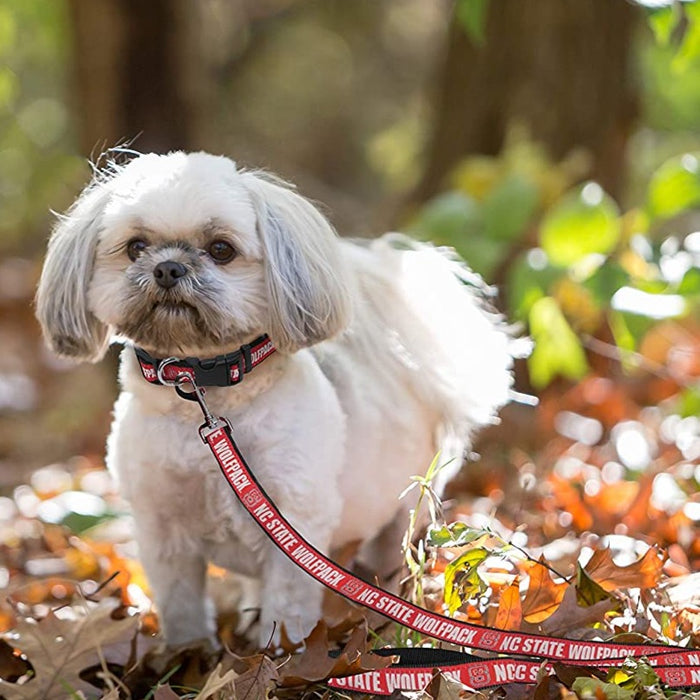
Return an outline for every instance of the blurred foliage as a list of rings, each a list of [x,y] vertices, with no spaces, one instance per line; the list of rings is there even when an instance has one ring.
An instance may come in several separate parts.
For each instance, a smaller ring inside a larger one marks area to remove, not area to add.
[[[484,40],[484,28],[489,0],[458,0],[455,4],[455,17],[471,39],[477,44],[482,44]]]
[[[536,345],[529,360],[530,380],[535,388],[545,388],[559,375],[575,381],[586,375],[588,367],[584,346],[591,335],[614,340],[628,369],[635,365],[633,355],[657,321],[672,318],[696,318],[700,302],[700,234],[683,230],[690,224],[680,220],[700,207],[700,170],[697,153],[686,153],[665,161],[650,177],[644,201],[626,213],[594,182],[572,186],[586,161],[576,154],[561,164],[550,163],[544,153],[520,134],[515,134],[500,158],[467,158],[452,174],[452,189],[428,202],[416,216],[411,226],[416,235],[455,247],[486,279],[495,279],[505,287],[509,317],[526,323]]]
[[[0,0],[0,250],[16,249],[26,233],[40,226],[47,231],[50,204],[67,203],[87,171],[85,164],[74,152],[67,94],[67,81],[70,35],[64,2]]]

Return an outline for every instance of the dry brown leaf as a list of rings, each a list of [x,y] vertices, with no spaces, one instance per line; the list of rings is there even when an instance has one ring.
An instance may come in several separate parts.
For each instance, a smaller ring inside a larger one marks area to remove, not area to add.
[[[434,677],[426,689],[429,697],[435,700],[461,700],[463,691],[465,690],[465,686],[460,682],[441,673],[436,668]]]
[[[94,693],[94,686],[88,684],[80,678],[80,672],[100,661],[100,657],[114,662],[110,651],[117,651],[125,662],[131,649],[131,643],[137,629],[138,619],[132,616],[115,619],[113,614],[116,610],[113,601],[105,601],[92,609],[75,608],[77,619],[61,619],[52,612],[38,622],[31,619],[23,619],[17,624],[9,641],[27,656],[35,671],[34,677],[23,685],[8,683],[0,679],[0,693],[8,700],[23,699],[64,700],[68,694],[82,690]]]
[[[155,691],[153,696],[154,700],[180,700],[180,696],[177,695],[172,689],[168,683],[164,685],[159,685]]]
[[[577,602],[577,592],[575,586],[569,586],[564,594],[560,605],[554,613],[545,620],[541,626],[542,631],[546,634],[554,636],[562,636],[584,626],[600,621],[607,612],[616,605],[616,601],[607,599],[586,607],[579,606]]]
[[[26,673],[29,669],[28,665],[13,648],[5,641],[0,639],[0,678],[11,681],[15,681]]]
[[[218,664],[211,673],[207,679],[206,683],[198,695],[196,696],[195,700],[207,700],[220,691],[227,689],[233,693],[234,689],[233,685],[238,675],[231,668],[222,674],[222,665]],[[254,697],[265,697],[263,694]]]
[[[391,658],[377,656],[369,653],[367,641],[367,625],[363,623],[354,629],[350,638],[338,656],[330,657],[331,647],[328,640],[328,630],[324,623],[320,622],[305,641],[306,649],[300,657],[296,657],[284,667],[279,683],[284,686],[294,686],[321,681],[330,677],[355,674],[361,672],[386,667],[392,663]]]
[[[656,547],[651,547],[639,560],[627,566],[620,566],[614,563],[612,550],[608,549],[597,549],[584,568],[590,578],[607,591],[612,591],[622,588],[652,588],[659,584],[663,566],[663,561]]]
[[[231,654],[235,666],[246,668],[236,678],[234,682],[235,696],[238,700],[255,700],[268,697],[268,692],[272,690],[279,676],[277,666],[269,657],[263,654],[257,654],[253,656],[241,658]]]
[[[527,572],[530,580],[526,594],[522,603],[523,616],[526,621],[535,624],[542,622],[555,612],[559,606],[569,584],[563,582],[557,583],[552,579],[549,569],[544,565],[545,559],[541,556],[539,562],[531,562]]]

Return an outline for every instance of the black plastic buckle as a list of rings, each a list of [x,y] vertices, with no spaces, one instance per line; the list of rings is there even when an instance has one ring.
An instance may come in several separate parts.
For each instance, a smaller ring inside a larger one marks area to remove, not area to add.
[[[239,353],[235,353],[231,355],[219,356],[215,358],[201,360],[198,358],[190,357],[186,358],[187,363],[194,369],[195,375],[195,379],[201,386],[228,386],[232,384],[230,370],[234,356]],[[241,376],[239,371],[239,382]]]

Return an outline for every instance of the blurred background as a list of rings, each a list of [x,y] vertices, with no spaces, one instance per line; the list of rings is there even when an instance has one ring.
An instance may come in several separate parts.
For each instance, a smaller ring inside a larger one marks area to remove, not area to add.
[[[700,3],[657,0],[183,0],[0,0],[0,520],[71,487],[74,476],[100,467],[116,389],[115,356],[97,366],[75,366],[52,357],[42,348],[31,300],[54,215],[69,206],[106,149],[119,146],[140,151],[203,150],[229,155],[243,165],[267,168],[298,184],[300,191],[318,202],[342,235],[372,236],[393,228],[457,248],[475,270],[500,289],[495,303],[536,342],[531,358],[518,364],[517,391],[540,399],[538,408],[527,398],[504,411],[503,424],[486,432],[476,449],[483,455],[453,487],[454,498],[468,494],[473,512],[504,511],[517,524],[536,517],[542,540],[574,531],[626,532],[632,527],[665,544],[680,544],[677,564],[691,568],[698,557],[700,425]],[[15,486],[31,480],[32,497],[23,501]]]

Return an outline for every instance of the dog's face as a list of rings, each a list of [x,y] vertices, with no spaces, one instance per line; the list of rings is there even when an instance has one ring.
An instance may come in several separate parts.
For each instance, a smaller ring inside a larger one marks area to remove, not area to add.
[[[82,195],[59,224],[52,237],[37,297],[37,313],[49,342],[58,353],[82,359],[99,359],[114,332],[158,355],[218,354],[266,331],[281,351],[292,351],[335,334],[347,323],[347,290],[332,228],[313,206],[280,183],[249,172],[238,171],[231,160],[204,154],[175,153],[165,156],[145,155],[97,179]]]
[[[142,157],[122,173],[119,183],[103,210],[100,236],[96,246],[94,268],[87,295],[88,307],[98,319],[138,345],[165,354],[195,354],[198,350],[240,345],[248,335],[261,333],[269,312],[265,291],[262,243],[256,229],[256,213],[249,193],[241,183],[230,161],[207,159]]]

